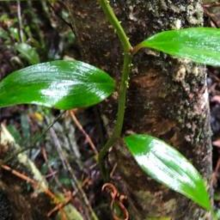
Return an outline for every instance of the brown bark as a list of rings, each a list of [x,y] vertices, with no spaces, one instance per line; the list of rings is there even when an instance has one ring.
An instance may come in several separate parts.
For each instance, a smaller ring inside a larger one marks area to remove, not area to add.
[[[205,68],[190,62],[175,59],[163,54],[145,50],[135,57],[129,90],[124,132],[149,133],[162,139],[174,146],[190,160],[209,182],[211,173],[211,155],[210,134],[208,116],[209,114]],[[184,220],[211,219],[204,211],[187,199],[150,179],[140,170],[129,154],[124,146],[117,146],[111,151],[110,163],[118,162],[117,171],[121,177],[116,183],[129,198],[129,209],[131,219],[140,220],[150,219],[150,217],[166,217],[177,220]],[[130,38],[133,46],[147,37],[163,30],[202,25],[203,17],[200,1],[196,0],[129,0],[111,1],[117,15]],[[105,70],[119,80],[122,53],[120,45],[112,27],[108,23],[96,0],[69,0],[81,53],[84,60]],[[105,104],[105,112],[109,121],[113,121],[115,114],[115,96]]]

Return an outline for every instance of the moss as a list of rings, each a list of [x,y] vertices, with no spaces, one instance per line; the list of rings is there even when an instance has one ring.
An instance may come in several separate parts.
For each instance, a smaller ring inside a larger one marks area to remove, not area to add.
[[[193,3],[187,6],[187,18],[188,22],[192,25],[201,25],[202,22],[203,24],[203,11],[202,7],[200,3],[196,2],[197,3]]]

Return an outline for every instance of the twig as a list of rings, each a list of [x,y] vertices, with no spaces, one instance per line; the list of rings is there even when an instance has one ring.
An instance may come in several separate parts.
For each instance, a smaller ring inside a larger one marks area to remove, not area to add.
[[[53,128],[51,128],[50,131],[51,136],[57,151],[61,160],[63,166],[66,171],[67,169],[67,167],[65,161],[65,156],[63,152],[62,147],[56,134]]]
[[[7,165],[1,165],[1,168],[5,170],[10,172],[17,177],[27,182],[28,183],[32,184],[32,187],[35,188],[41,188],[41,183],[40,183],[33,179],[29,177],[24,174],[23,174],[18,171],[13,169]],[[61,214],[64,216],[66,216],[66,214],[64,210],[62,210],[63,207],[59,200],[53,192],[48,188],[42,188],[43,192],[51,199],[53,200],[53,201],[56,205],[56,207],[60,207]],[[64,206],[66,204],[65,202]]]
[[[203,4],[203,7],[209,7],[207,8],[216,7],[220,7],[220,2],[212,2],[214,3],[209,3]]]
[[[72,119],[77,127],[82,133],[85,137],[86,139],[86,140],[90,146],[91,148],[94,152],[97,157],[98,153],[98,152],[92,140],[85,130],[83,128],[81,124],[75,115],[73,110],[71,111],[69,111],[69,113]]]
[[[50,7],[58,18],[70,28],[73,33],[75,32],[73,27],[72,24],[65,20],[56,10],[52,4],[48,1],[47,1]],[[62,2],[58,2],[61,4],[65,7],[67,6]]]
[[[41,151],[44,159],[48,167],[50,172],[52,175],[52,176],[55,180],[57,184],[61,189],[62,187],[62,185],[56,175],[56,173],[52,168],[49,163],[48,160],[47,154],[45,148],[42,148]]]
[[[31,144],[27,147],[23,148],[19,150],[18,150],[11,155],[10,155],[7,157],[6,158],[3,162],[5,164],[6,164],[10,161],[17,157],[19,154],[32,149],[37,148],[37,146],[35,146],[47,133],[52,126],[53,128],[53,126],[62,116],[65,112],[61,112],[63,113],[60,113],[50,125],[42,132],[40,136],[36,135],[31,142]]]
[[[79,190],[79,192],[81,195],[84,202],[84,203],[88,209],[91,215],[91,219],[96,220],[98,220],[98,218],[93,210],[87,197],[85,193],[82,188],[82,187],[74,173],[68,161],[66,161],[69,173],[70,173],[71,177],[74,181],[78,190]]]
[[[23,180],[28,181],[26,182],[30,183],[36,188],[38,185],[37,181],[36,181],[25,175],[13,169],[7,165],[1,165],[1,168],[7,171],[9,171],[14,175]]]
[[[17,161],[28,169],[32,174],[35,180],[36,180],[41,184],[40,189],[47,189],[48,187],[48,185],[46,181],[43,177],[40,172],[32,161],[28,158],[26,154],[21,154],[16,157]],[[0,132],[1,140],[0,145],[5,146],[9,146],[9,150],[14,151],[19,151],[21,148],[15,141],[11,134],[8,131],[4,125],[2,123],[1,128],[1,134]],[[0,161],[0,167],[1,165],[5,165],[7,164],[2,162],[4,161]]]
[[[13,169],[7,165],[1,165],[1,168],[12,173],[12,174],[25,181],[28,183],[33,184],[31,185],[35,188],[42,188],[43,192],[51,198],[56,204],[59,201],[55,195],[54,193],[47,188],[46,189],[41,187],[41,183],[40,183],[37,181],[25,175],[14,169]]]
[[[210,13],[206,7],[203,7],[204,13],[209,17],[216,27],[219,27],[218,22],[218,20],[217,22],[213,15],[214,14]]]
[[[23,27],[23,25],[21,13],[21,9],[20,0],[17,0],[17,12],[19,27],[18,25],[19,33],[19,38],[20,42],[22,42],[23,44],[24,40]]]
[[[59,154],[62,159],[62,163],[64,168],[68,171],[71,177],[71,178],[74,182],[74,188],[76,187],[79,192],[84,204],[87,208],[89,211],[92,220],[98,220],[98,218],[94,212],[86,195],[82,187],[74,173],[67,158],[66,159],[66,155],[62,152],[62,148],[58,138],[55,132],[55,131],[52,132],[54,143],[56,146]],[[89,219],[90,219],[88,215],[87,217]]]
[[[56,205],[52,210],[48,212],[47,216],[50,217],[53,213],[62,209],[71,201],[72,197],[71,193],[70,196],[69,194],[65,201]]]

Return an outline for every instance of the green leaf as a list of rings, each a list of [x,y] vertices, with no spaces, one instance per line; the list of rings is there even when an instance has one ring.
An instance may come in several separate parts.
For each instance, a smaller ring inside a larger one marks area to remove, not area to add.
[[[16,49],[22,56],[23,57],[30,63],[28,64],[36,64],[40,62],[40,59],[38,54],[36,50],[36,49],[25,43],[19,43],[18,45],[17,43],[15,47]]]
[[[8,34],[4,29],[0,28],[0,38],[1,38],[5,40],[7,40],[9,38]]]
[[[0,82],[0,107],[4,107],[19,104],[37,104],[49,107],[54,107],[58,109],[69,109],[81,107],[87,107],[99,103],[109,96],[115,90],[115,82],[110,76],[103,71],[91,65],[78,61],[54,61],[35,65],[16,71],[8,76]]]
[[[192,200],[207,210],[211,209],[208,192],[207,193],[204,181],[198,172],[191,164],[187,159],[176,150],[168,145],[164,142],[154,137],[147,135],[130,135],[124,139],[126,144],[140,167],[150,176],[154,179],[164,184],[170,188],[184,195]]]
[[[140,49],[144,47],[152,48],[174,56],[181,58],[187,58],[193,61],[200,63],[216,66],[220,66],[220,30],[213,28],[205,28],[201,27],[199,28],[191,28],[179,30],[174,30],[162,32],[155,35],[145,40],[135,47],[134,51],[136,52]]]

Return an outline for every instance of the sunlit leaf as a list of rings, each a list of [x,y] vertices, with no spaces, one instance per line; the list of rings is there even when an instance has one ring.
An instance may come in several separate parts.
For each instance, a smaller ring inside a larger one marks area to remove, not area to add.
[[[125,138],[125,142],[138,164],[143,170],[145,172],[154,179],[164,184],[170,188],[182,194],[191,199],[196,203],[209,211],[211,207],[208,193],[207,193],[204,181],[198,172],[187,159],[176,150],[168,145],[164,142],[154,137],[147,135],[131,135]]]
[[[18,43],[20,44],[16,44],[15,47],[17,50],[22,56],[23,57],[30,63],[28,64],[36,64],[40,62],[40,59],[38,54],[36,50],[36,49],[25,43]]]
[[[37,104],[50,107],[54,107],[58,109],[68,109],[91,106],[100,102],[109,96],[115,90],[115,84],[113,79],[103,71],[88,64],[78,61],[55,61],[35,65],[16,71],[8,76],[0,82],[0,107],[4,107],[19,104]]]
[[[155,35],[145,40],[135,47],[136,53],[140,49],[146,47],[155,49],[174,56],[181,58],[187,58],[193,61],[200,63],[216,66],[220,66],[220,30],[215,28],[205,28],[202,27],[198,28],[191,28],[179,30],[174,30],[162,32]]]

